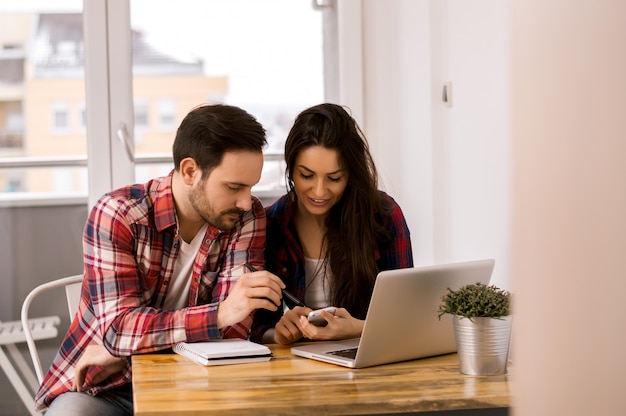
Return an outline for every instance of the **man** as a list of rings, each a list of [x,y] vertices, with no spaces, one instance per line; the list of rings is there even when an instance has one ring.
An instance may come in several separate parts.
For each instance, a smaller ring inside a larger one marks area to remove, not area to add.
[[[265,238],[265,215],[260,201],[251,195],[251,189],[260,179],[263,162],[262,148],[266,143],[264,128],[250,115],[237,107],[222,105],[205,105],[193,109],[185,118],[178,129],[173,146],[174,169],[168,176],[115,190],[103,196],[91,211],[83,234],[84,278],[81,299],[77,314],[36,396],[37,409],[48,407],[47,415],[132,415],[132,388],[129,355],[167,349],[182,341],[191,342],[222,338],[248,338],[253,311],[262,308],[274,311],[281,302],[282,280],[267,272],[244,273],[244,263],[262,267]]]

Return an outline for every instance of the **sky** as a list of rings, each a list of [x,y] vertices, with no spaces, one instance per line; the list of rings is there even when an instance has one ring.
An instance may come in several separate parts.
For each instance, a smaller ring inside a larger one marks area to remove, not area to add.
[[[230,93],[227,102],[248,103],[265,103],[306,105],[323,101],[322,25],[320,12],[313,10],[309,0],[131,0],[131,25],[134,29],[143,31],[150,42],[163,51],[183,59],[194,57],[204,59],[206,75],[229,75]],[[82,11],[83,0],[0,0],[0,12],[15,11]]]
[[[131,4],[131,24],[137,30],[145,29],[149,40],[174,54],[191,54],[204,58],[206,74],[211,75],[229,74],[231,78],[231,98],[238,102],[246,95],[256,102],[281,101],[289,102],[308,101],[320,101],[322,89],[321,14],[312,9],[310,0],[222,0],[218,1],[196,0],[133,0]],[[197,4],[199,8],[192,8],[191,4]]]

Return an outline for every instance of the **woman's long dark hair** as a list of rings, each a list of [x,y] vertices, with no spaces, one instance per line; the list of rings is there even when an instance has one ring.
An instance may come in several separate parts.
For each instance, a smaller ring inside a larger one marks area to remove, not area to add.
[[[290,194],[295,198],[293,175],[296,158],[301,151],[312,146],[321,146],[328,149],[337,150],[342,168],[347,170],[348,182],[341,199],[331,210],[327,218],[323,246],[326,250],[323,264],[332,271],[333,278],[330,287],[332,305],[344,307],[354,316],[364,320],[378,270],[374,254],[378,246],[389,239],[389,234],[382,220],[382,215],[387,208],[383,204],[383,200],[378,190],[378,174],[365,137],[355,121],[342,106],[326,103],[308,108],[298,115],[288,135],[285,145],[286,175]]]

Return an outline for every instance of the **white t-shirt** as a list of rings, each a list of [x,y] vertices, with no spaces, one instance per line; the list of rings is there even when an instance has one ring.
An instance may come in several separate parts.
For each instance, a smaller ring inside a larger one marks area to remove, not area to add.
[[[193,263],[198,253],[208,226],[207,222],[199,231],[190,243],[186,243],[183,239],[179,239],[180,247],[179,254],[175,261],[173,277],[168,290],[164,304],[164,309],[179,309],[187,307],[192,274]]]
[[[325,268],[323,265],[323,259],[315,259],[305,258],[306,289],[304,303],[312,309],[317,309],[329,306],[329,293],[329,281],[331,277],[329,268]]]

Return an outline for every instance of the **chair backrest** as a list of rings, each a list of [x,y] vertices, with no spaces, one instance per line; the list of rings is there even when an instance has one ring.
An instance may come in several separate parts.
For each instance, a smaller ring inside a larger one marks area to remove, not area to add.
[[[80,292],[82,284],[83,274],[58,279],[50,282],[45,283],[36,287],[28,294],[23,303],[21,311],[21,320],[24,333],[37,378],[40,384],[43,380],[43,373],[41,363],[29,321],[29,309],[31,304],[36,297],[52,289],[60,287],[65,287],[67,301],[70,320],[74,318],[80,299]]]
[[[80,301],[80,296],[82,285],[82,275],[79,275],[80,278],[77,282],[66,284],[65,288],[69,314],[71,320],[75,315],[79,305]]]

